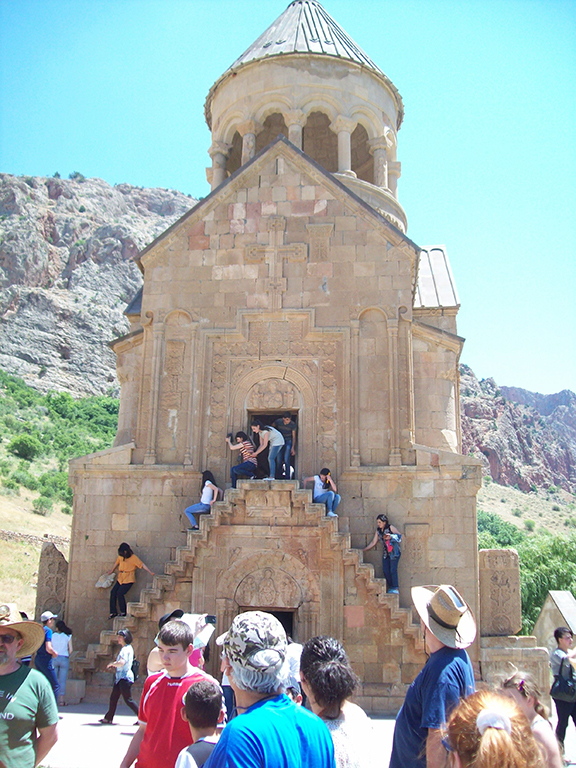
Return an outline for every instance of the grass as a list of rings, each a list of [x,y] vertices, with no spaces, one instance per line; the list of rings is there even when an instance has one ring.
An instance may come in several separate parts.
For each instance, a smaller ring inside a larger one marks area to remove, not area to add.
[[[19,610],[24,610],[30,618],[34,617],[36,593],[36,582],[39,559],[42,545],[37,543],[14,541],[0,540],[0,603],[15,603]]]

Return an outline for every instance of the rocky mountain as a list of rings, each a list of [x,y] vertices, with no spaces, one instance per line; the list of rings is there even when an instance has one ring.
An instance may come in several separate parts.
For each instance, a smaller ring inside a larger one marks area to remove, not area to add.
[[[142,284],[141,273],[131,258],[195,204],[196,200],[177,191],[161,189],[146,189],[123,184],[112,186],[99,179],[86,179],[79,173],[73,179],[20,177],[0,173],[0,368],[22,377],[31,385],[43,391],[65,388],[75,395],[104,393],[117,390],[114,356],[107,344],[109,340],[125,333],[129,326],[122,312]]]
[[[479,381],[469,367],[462,365],[460,369],[463,451],[481,458],[487,474],[498,484],[517,487],[524,492],[543,487],[557,486],[572,493],[576,493],[576,394],[566,389],[554,395],[543,395],[512,387],[499,387],[492,378]]]
[[[65,389],[76,395],[117,392],[115,359],[106,342],[126,332],[129,326],[122,312],[143,282],[132,257],[195,204],[194,199],[172,190],[139,188],[124,184],[112,187],[100,179],[85,179],[78,173],[74,179],[18,177],[0,173],[0,367],[42,391]],[[461,387],[463,451],[480,457],[495,482],[525,490],[555,485],[576,493],[576,395],[569,391],[546,396],[514,388],[500,387],[491,379],[479,381],[467,366],[461,366]]]

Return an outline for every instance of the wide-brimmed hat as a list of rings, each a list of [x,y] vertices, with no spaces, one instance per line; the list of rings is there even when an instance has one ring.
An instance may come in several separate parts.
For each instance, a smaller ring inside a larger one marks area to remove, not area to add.
[[[426,626],[438,640],[448,647],[461,649],[466,648],[472,644],[476,636],[476,623],[471,610],[457,590],[452,585],[426,585],[412,588],[411,593],[414,605],[420,617]]]
[[[29,656],[33,653],[41,646],[44,641],[45,635],[43,626],[37,622],[31,621],[22,621],[19,613],[14,606],[3,604],[0,607],[0,633],[3,627],[9,627],[20,634],[23,640],[22,645],[15,656],[20,657],[24,657]]]
[[[216,644],[223,647],[228,659],[237,663],[243,667],[262,671],[266,671],[277,667],[284,662],[286,656],[287,640],[285,631],[278,619],[271,614],[259,611],[251,611],[242,613],[235,617],[229,630],[217,638]]]

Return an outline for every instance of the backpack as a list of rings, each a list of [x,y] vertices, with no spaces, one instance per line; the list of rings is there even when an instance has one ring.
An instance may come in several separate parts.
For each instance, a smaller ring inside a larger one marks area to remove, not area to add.
[[[140,663],[137,659],[134,659],[132,663],[131,668],[134,678],[134,682],[135,682],[139,679],[139,675]]]

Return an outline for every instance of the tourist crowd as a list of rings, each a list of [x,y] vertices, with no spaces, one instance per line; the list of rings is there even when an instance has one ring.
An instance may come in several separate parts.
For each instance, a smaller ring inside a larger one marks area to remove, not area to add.
[[[352,699],[359,683],[342,644],[336,638],[320,636],[309,639],[303,646],[290,640],[277,617],[259,610],[240,613],[217,639],[224,685],[230,689],[225,700],[223,686],[202,669],[202,653],[214,629],[215,617],[186,614],[177,610],[161,618],[154,648],[147,659],[148,673],[138,707],[130,696],[136,668],[130,631],[118,631],[119,654],[108,666],[116,675],[107,712],[100,722],[104,725],[112,723],[120,695],[138,717],[136,731],[123,758],[119,757],[120,768],[219,768],[372,768],[380,764],[381,747],[370,719]],[[454,586],[413,587],[412,597],[421,625],[429,658],[409,688],[395,724],[389,768],[545,768],[562,767],[561,746],[569,717],[575,718],[576,704],[566,701],[574,674],[563,669],[575,655],[572,632],[566,626],[556,629],[557,648],[552,656],[553,688],[559,719],[555,737],[533,677],[517,670],[493,690],[475,691],[473,668],[466,649],[476,640],[476,624],[470,608]],[[71,631],[64,623],[58,632],[66,637],[55,642],[52,627],[57,617],[47,612],[40,623],[24,620],[7,606],[0,606],[0,765],[4,768],[33,768],[41,763],[57,740],[59,677],[53,666],[55,647],[71,651]],[[36,652],[36,669],[30,669],[29,658]]]

